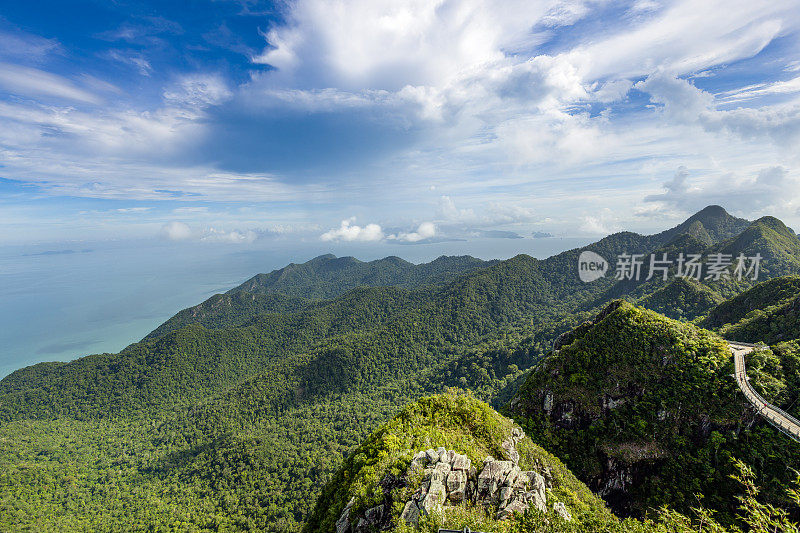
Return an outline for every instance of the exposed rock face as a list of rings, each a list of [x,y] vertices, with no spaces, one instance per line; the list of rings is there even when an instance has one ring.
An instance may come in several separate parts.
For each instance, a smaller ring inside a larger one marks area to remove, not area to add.
[[[566,521],[571,521],[572,518],[570,513],[563,502],[554,502],[553,507],[554,511],[559,515]]]
[[[349,515],[355,501],[352,497],[344,509],[339,519],[336,523],[336,529],[337,533],[344,533],[350,529]]]
[[[515,512],[523,513],[531,507],[543,512],[548,512],[547,489],[552,487],[552,476],[549,468],[543,467],[538,470],[523,471],[518,467],[519,455],[515,447],[525,436],[521,428],[514,428],[511,435],[500,445],[509,460],[498,460],[490,456],[485,458],[479,471],[467,456],[442,447],[420,451],[414,455],[405,478],[393,479],[385,478],[381,483],[388,496],[391,487],[402,486],[412,473],[422,473],[422,483],[409,501],[405,502],[400,518],[410,524],[417,524],[421,516],[440,511],[449,506],[466,505],[480,505],[500,520],[510,517]],[[354,499],[348,503],[336,524],[337,533],[356,533],[385,530],[391,527],[390,509],[393,503],[388,499],[381,504],[368,509],[354,518],[352,510]],[[563,503],[554,511],[563,516],[570,516]]]
[[[518,467],[519,455],[515,447],[525,436],[520,428],[514,428],[510,437],[500,444],[509,460],[497,460],[490,456],[485,459],[480,472],[472,467],[470,459],[454,451],[440,449],[417,452],[410,468],[424,468],[423,484],[405,506],[401,519],[416,525],[421,515],[436,510],[441,510],[443,506],[465,503],[481,505],[502,520],[517,512],[525,512],[531,505],[546,513],[546,483],[543,474],[533,471],[524,472]],[[446,472],[443,484],[441,479]]]

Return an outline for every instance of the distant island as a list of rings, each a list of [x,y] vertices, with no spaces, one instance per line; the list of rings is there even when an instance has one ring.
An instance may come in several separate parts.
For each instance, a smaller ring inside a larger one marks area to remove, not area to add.
[[[534,231],[531,235],[532,238],[537,238],[535,239],[542,238],[552,238],[553,236],[552,234],[548,232]]]
[[[49,250],[40,252],[23,254],[23,256],[29,257],[30,256],[38,256],[61,255],[65,255],[81,253],[89,253],[94,250],[88,249],[78,250],[66,249],[64,250]]]

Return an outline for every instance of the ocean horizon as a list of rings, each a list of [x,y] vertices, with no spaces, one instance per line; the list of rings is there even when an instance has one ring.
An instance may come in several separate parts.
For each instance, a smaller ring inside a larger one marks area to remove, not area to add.
[[[214,294],[226,291],[255,275],[280,268],[292,262],[300,263],[326,253],[368,261],[394,255],[415,263],[428,262],[442,255],[470,255],[483,259],[506,259],[522,253],[543,258],[590,243],[588,238],[555,237],[549,238],[499,239],[488,238],[409,245],[388,243],[256,242],[244,245],[211,243],[204,245],[171,242],[129,241],[53,243],[27,246],[3,246],[0,251],[0,318],[6,326],[0,332],[0,378],[26,366],[49,361],[68,361],[96,353],[115,353],[138,341],[178,311],[198,304]]]

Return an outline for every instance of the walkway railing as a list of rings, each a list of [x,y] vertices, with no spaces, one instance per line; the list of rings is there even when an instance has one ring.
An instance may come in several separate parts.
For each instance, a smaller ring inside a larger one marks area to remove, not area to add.
[[[735,378],[740,388],[750,403],[755,407],[759,414],[780,431],[794,440],[800,443],[800,421],[791,415],[766,401],[752,386],[747,377],[744,356],[759,346],[746,343],[734,343],[728,342],[729,346],[734,357],[735,369]]]

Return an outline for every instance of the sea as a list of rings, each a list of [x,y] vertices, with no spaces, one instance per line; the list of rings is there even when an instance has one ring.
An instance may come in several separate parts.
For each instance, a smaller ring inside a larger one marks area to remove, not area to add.
[[[442,255],[470,255],[483,259],[506,259],[522,253],[541,259],[589,243],[588,238],[557,238],[511,239],[487,238],[408,245],[390,242],[370,243],[327,243],[318,241],[260,240],[246,244],[231,244],[196,242],[133,241],[74,242],[0,247],[0,378],[22,367],[46,361],[66,361],[96,353],[115,353],[141,339],[178,311],[201,302],[214,294],[226,291],[258,273],[268,272],[292,262],[299,263],[325,253],[354,257],[366,261],[394,255],[415,263],[430,261]]]

